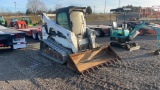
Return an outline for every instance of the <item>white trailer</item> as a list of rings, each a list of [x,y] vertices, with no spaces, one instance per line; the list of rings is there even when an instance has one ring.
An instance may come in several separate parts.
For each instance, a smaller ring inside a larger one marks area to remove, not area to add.
[[[110,30],[112,27],[113,26],[101,25],[87,25],[87,27],[96,31],[96,36],[101,37],[103,37],[105,34],[110,35]]]

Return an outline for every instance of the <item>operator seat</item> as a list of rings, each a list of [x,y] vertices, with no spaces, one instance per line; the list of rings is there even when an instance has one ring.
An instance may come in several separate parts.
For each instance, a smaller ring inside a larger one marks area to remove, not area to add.
[[[119,28],[117,22],[112,22],[112,28],[116,30],[121,30],[122,28],[120,26]]]

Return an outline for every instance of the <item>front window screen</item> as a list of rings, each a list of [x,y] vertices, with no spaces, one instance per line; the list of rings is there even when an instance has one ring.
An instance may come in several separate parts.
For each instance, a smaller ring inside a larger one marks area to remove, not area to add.
[[[57,19],[58,24],[63,27],[69,30],[68,20],[67,15],[66,13],[59,13]]]

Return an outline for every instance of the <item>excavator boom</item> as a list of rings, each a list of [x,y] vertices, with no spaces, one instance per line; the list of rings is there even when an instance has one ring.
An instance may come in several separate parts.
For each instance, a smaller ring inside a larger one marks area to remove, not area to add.
[[[139,31],[138,30],[146,25],[144,23],[140,23],[142,24],[136,25],[136,27],[130,32],[129,36],[128,34],[130,40],[134,39],[139,33]]]

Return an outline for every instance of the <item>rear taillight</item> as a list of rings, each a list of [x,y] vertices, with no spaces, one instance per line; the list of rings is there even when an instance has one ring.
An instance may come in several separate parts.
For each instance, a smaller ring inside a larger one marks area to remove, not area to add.
[[[20,42],[20,44],[24,44],[24,42]]]
[[[0,44],[0,46],[4,46],[4,44]]]

